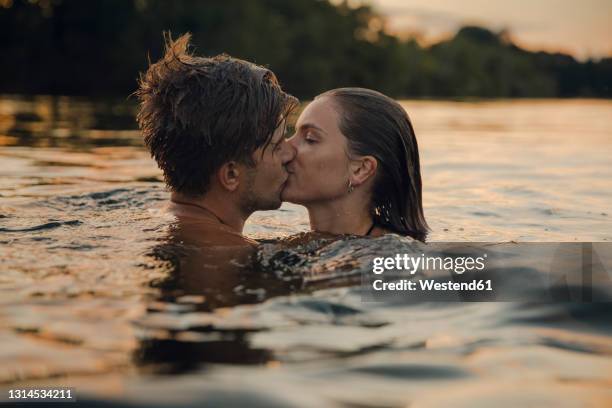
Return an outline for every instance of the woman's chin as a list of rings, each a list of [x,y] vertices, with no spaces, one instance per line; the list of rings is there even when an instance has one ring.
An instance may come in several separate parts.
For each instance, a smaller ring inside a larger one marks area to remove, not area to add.
[[[281,195],[281,200],[284,202],[288,202],[297,204],[301,204],[301,201],[299,195],[294,192],[290,186],[287,186],[282,190]]]
[[[287,202],[296,203],[295,199],[291,193],[286,191],[286,189],[281,192],[281,199],[283,202]]]

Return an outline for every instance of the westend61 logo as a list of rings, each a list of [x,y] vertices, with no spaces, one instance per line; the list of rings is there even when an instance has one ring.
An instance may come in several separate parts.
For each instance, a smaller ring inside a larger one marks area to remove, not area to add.
[[[485,260],[488,254],[478,257],[425,256],[425,254],[416,257],[406,254],[398,254],[394,257],[378,257],[373,259],[373,268],[372,272],[375,274],[381,274],[387,271],[404,271],[413,275],[419,270],[432,270],[453,272],[460,275],[467,271],[482,271],[485,267]]]

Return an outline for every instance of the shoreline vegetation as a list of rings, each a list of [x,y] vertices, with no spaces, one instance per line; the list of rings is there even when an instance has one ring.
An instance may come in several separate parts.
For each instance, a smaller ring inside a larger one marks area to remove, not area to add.
[[[358,86],[376,89],[397,99],[564,98],[570,97],[612,98],[612,57],[581,62],[566,54],[528,51],[515,45],[509,32],[494,32],[484,27],[464,26],[452,37],[431,46],[423,47],[414,39],[401,40],[385,31],[382,17],[370,6],[350,7],[346,2],[334,4],[321,0],[256,0],[248,2],[233,0],[203,2],[192,0],[114,0],[87,2],[75,0],[0,0],[0,66],[0,94],[38,94],[84,96],[125,96],[135,91],[137,75],[148,67],[148,59],[157,60],[163,51],[162,31],[171,31],[175,37],[185,32],[192,32],[197,54],[214,55],[223,52],[267,66],[277,74],[286,90],[302,99],[307,99],[327,89],[343,86]]]

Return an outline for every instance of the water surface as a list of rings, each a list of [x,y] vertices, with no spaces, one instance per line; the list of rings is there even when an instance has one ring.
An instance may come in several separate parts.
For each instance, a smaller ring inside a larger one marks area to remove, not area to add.
[[[509,405],[605,405],[612,402],[612,309],[609,303],[362,303],[358,282],[344,279],[324,286],[310,286],[299,279],[270,275],[246,275],[229,291],[181,287],[175,254],[181,249],[167,245],[172,223],[159,211],[168,197],[155,164],[145,151],[134,123],[133,103],[69,98],[4,96],[0,100],[0,388],[30,385],[74,386],[80,394],[99,399],[118,398],[134,402],[176,405],[194,400],[214,406],[221,402],[268,406],[407,406],[487,406],[501,398]],[[423,165],[425,214],[432,229],[430,241],[548,241],[612,241],[612,102],[593,100],[539,100],[469,102],[403,101],[417,132]],[[268,242],[309,229],[304,209],[285,203],[279,211],[255,213],[246,226],[246,234]]]

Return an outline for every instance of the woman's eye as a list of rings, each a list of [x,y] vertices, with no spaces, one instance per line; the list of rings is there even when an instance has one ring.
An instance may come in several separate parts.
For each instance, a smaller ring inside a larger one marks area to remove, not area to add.
[[[313,138],[310,134],[309,132],[307,135],[306,133],[305,139],[306,143],[311,144],[313,144],[317,142],[317,140]]]

